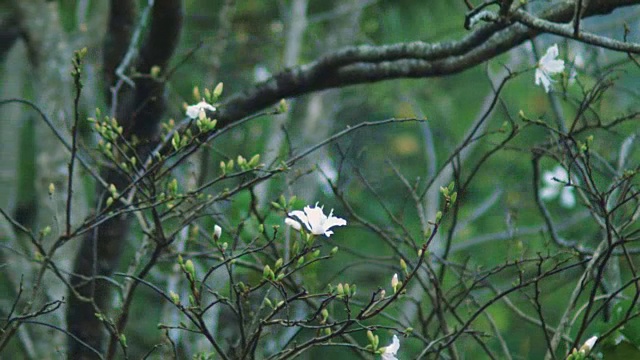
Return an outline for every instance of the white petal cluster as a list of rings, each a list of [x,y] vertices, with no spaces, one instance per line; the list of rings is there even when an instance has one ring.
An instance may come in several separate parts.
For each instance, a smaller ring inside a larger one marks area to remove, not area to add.
[[[573,192],[574,188],[564,185],[570,182],[567,171],[562,166],[558,165],[554,169],[553,171],[545,171],[543,175],[543,181],[544,185],[540,192],[540,197],[544,200],[550,200],[559,196],[561,205],[566,208],[570,208],[574,207],[576,202],[574,193]]]
[[[210,104],[203,100],[198,103],[194,105],[188,106],[186,110],[186,116],[190,117],[192,119],[196,119],[200,117],[201,112],[206,115],[205,110],[212,111],[210,112],[216,111],[216,108]]]
[[[538,85],[542,84],[547,94],[551,88],[551,84],[555,82],[551,77],[555,74],[560,73],[564,71],[564,61],[556,59],[558,56],[559,52],[557,44],[555,44],[549,48],[548,48],[544,56],[539,60],[535,74],[535,84]]]
[[[329,229],[335,226],[342,226],[346,225],[346,220],[333,216],[333,208],[328,217],[323,212],[323,207],[319,207],[317,202],[314,207],[309,206],[305,206],[303,211],[296,210],[289,213],[288,216],[295,217],[308,229],[308,231],[315,235],[325,235],[327,238],[333,234]],[[300,228],[300,225],[296,226],[294,223],[298,223],[294,220],[285,219],[285,223],[297,230]]]
[[[393,337],[392,343],[386,347],[382,349],[383,351],[381,355],[382,360],[397,360],[397,359],[396,355],[399,349],[400,345],[398,337],[395,334]]]

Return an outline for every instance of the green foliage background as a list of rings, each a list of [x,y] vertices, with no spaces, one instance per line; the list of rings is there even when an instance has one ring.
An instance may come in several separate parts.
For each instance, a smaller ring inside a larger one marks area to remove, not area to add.
[[[379,202],[379,197],[415,236],[422,232],[412,201],[393,167],[411,183],[424,184],[431,170],[442,166],[478,116],[494,82],[500,82],[504,68],[522,72],[507,84],[500,104],[490,117],[487,131],[498,131],[509,117],[516,118],[521,110],[531,119],[553,120],[549,96],[534,84],[532,41],[468,71],[440,78],[389,81],[325,91],[337,101],[325,104],[322,117],[333,133],[364,121],[411,117],[429,119],[424,123],[408,123],[358,130],[326,148],[335,167],[343,160],[338,184],[355,211],[384,229],[393,225]],[[539,253],[569,258],[569,252],[550,243],[550,239],[540,231],[527,231],[543,224],[532,195],[532,147],[550,139],[547,131],[540,127],[528,127],[510,145],[490,158],[477,174],[472,184],[461,197],[460,221],[470,220],[455,233],[450,261],[481,271]],[[288,1],[238,1],[218,74],[211,74],[212,49],[215,45],[222,1],[186,0],[186,14],[181,46],[173,63],[181,62],[193,48],[199,48],[174,74],[167,93],[171,104],[166,118],[182,119],[184,103],[193,103],[192,87],[211,87],[223,81],[225,97],[254,85],[257,65],[275,73],[284,70],[283,53],[286,41]],[[465,8],[463,1],[367,1],[347,44],[386,44],[418,40],[434,42],[458,39],[468,33],[463,27]],[[338,245],[342,250],[337,257],[306,273],[310,288],[320,288],[323,283],[354,282],[365,297],[379,287],[388,288],[391,275],[400,268],[378,236],[357,225],[338,229],[322,248],[326,250]],[[615,64],[616,91],[605,95],[596,105],[601,118],[614,118],[637,105],[637,67],[623,63],[625,55],[601,51],[551,36],[541,36],[534,47],[538,55],[555,42],[559,44],[561,56],[569,65],[578,53],[589,61],[585,70],[579,70],[579,82],[586,89],[594,85]],[[354,11],[348,9],[350,1],[309,1],[307,24],[299,64],[310,62],[332,50],[326,39],[335,38],[337,28],[350,21]],[[230,135],[215,142],[210,152],[211,178],[219,172],[217,163],[243,155],[264,154],[272,129],[273,117],[262,117],[234,130]],[[543,331],[519,319],[500,301],[487,309],[509,347],[518,359],[541,359],[545,354]],[[159,321],[162,299],[147,289],[140,289],[142,300],[134,306],[127,334],[132,353],[138,356],[163,339],[156,327]],[[15,196],[20,209],[33,203],[35,165],[33,118],[26,118],[14,131],[20,142],[18,177],[20,185]],[[553,323],[562,315],[564,303],[581,273],[577,268],[541,285],[545,316]],[[77,48],[89,45],[87,76],[100,76],[100,43],[85,44],[77,0],[60,0],[65,30],[78,38]],[[562,236],[581,239],[586,248],[596,246],[597,230],[580,206],[566,211],[557,202],[548,204],[554,218],[574,224]],[[310,96],[294,99],[286,129],[289,142],[298,151],[324,139],[303,136]],[[593,134],[595,147],[606,161],[615,162],[621,142],[637,129],[633,122],[611,132],[602,130],[580,134],[582,141]],[[248,215],[249,194],[243,192],[219,209],[234,227],[242,222],[250,229],[259,223]],[[324,180],[311,199],[303,192],[292,194],[297,196],[296,209],[319,201],[340,216],[345,210],[332,193]],[[623,331],[631,351],[616,346],[605,359],[628,359],[638,355],[640,322],[633,320]],[[571,119],[581,96],[580,85],[569,86],[566,77],[556,83],[563,111]],[[473,165],[505,135],[500,132],[481,140],[467,161]],[[307,354],[307,359],[351,359],[354,355],[341,348],[328,347]],[[93,108],[106,106],[98,92],[88,93],[84,103],[84,117],[93,116]],[[498,288],[508,288],[519,275],[514,270],[502,272],[492,283]],[[418,342],[402,339],[401,360],[420,352]],[[283,176],[271,183],[273,201],[286,190]],[[477,359],[473,342],[464,342],[459,351],[466,359]],[[531,301],[523,294],[514,294],[512,299],[518,307],[531,310]],[[265,224],[283,226],[283,214],[272,210]],[[316,183],[319,172],[297,177],[294,184]],[[375,256],[379,262],[353,261],[353,251]],[[151,277],[160,280],[174,265],[168,260]],[[480,318],[473,327],[490,333],[491,324]],[[435,163],[428,158],[428,131],[432,135]],[[138,243],[128,243],[124,260],[133,257]],[[488,288],[475,299],[480,303],[494,296]],[[236,230],[240,241],[249,241],[253,232]],[[356,170],[378,192],[375,196],[358,178]],[[479,206],[494,196],[498,196],[491,206],[478,213]],[[39,89],[27,88],[20,96],[31,98]],[[88,1],[87,13],[102,7],[94,1]],[[210,233],[216,221],[204,219],[205,230]],[[557,163],[544,159],[543,170],[551,170]],[[489,348],[499,351],[499,342],[488,338]],[[380,331],[384,344],[391,340],[391,333]],[[444,284],[458,286],[450,272]],[[316,164],[306,164],[292,172],[310,170]],[[515,230],[512,236],[500,238],[510,227]],[[589,25],[598,27],[601,20],[595,19]],[[604,185],[611,179],[595,177]],[[597,325],[586,334],[599,333]],[[93,141],[87,127],[86,142]],[[615,14],[622,24],[625,14]],[[365,344],[365,333],[356,335]],[[618,355],[623,351],[630,351],[633,355]],[[444,230],[453,220],[447,217]],[[122,271],[126,271],[127,262],[123,261]],[[87,189],[94,185],[87,179]],[[637,163],[638,153],[631,155]],[[3,74],[8,64],[2,63]]]

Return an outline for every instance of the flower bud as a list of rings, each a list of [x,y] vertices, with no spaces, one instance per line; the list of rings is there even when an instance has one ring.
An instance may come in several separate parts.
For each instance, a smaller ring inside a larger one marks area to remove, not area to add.
[[[178,305],[180,302],[180,300],[179,295],[172,291],[170,291],[169,296],[174,304]]]
[[[214,227],[213,238],[216,243],[219,239],[220,239],[222,231],[221,227],[219,225],[215,225]]]
[[[395,273],[392,278],[391,283],[391,285],[394,291],[394,294],[397,290],[397,287],[399,284],[398,276],[397,273]]]

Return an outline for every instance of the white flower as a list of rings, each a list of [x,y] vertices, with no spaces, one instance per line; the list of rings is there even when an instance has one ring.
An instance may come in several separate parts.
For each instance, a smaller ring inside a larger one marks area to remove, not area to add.
[[[580,350],[585,352],[586,353],[590,352],[593,347],[598,339],[598,337],[596,336],[592,336],[592,337],[585,341],[585,343],[581,346]]]
[[[222,230],[220,226],[219,225],[215,225],[213,234],[214,240],[216,240],[220,239]]]
[[[573,192],[573,187],[565,186],[565,184],[569,183],[568,172],[561,166],[559,165],[555,167],[553,171],[544,171],[543,178],[544,186],[540,192],[540,197],[545,200],[550,200],[560,195],[560,202],[563,207],[568,208],[574,207],[576,201]]]
[[[298,231],[302,230],[301,229],[301,227],[300,223],[288,217],[284,221],[286,225],[287,225]]]
[[[384,348],[382,348],[383,352],[382,351],[381,356],[382,360],[397,360],[396,354],[399,349],[400,345],[399,340],[396,335],[395,336],[394,334],[392,343],[388,346]]]
[[[267,68],[263,65],[258,64],[254,68],[254,81],[257,82],[263,82],[270,78],[271,74]]]
[[[216,108],[205,101],[203,100],[198,103],[199,104],[188,106],[186,110],[186,115],[191,118],[195,119],[200,117],[200,113],[205,111],[206,110],[213,111],[211,112],[216,111]]]
[[[561,73],[564,69],[564,61],[555,59],[559,53],[557,44],[555,44],[546,50],[547,51],[543,57],[539,60],[537,68],[535,72],[535,84],[538,85],[542,84],[548,94],[551,87],[551,83],[555,81],[551,79],[551,76],[557,73]]]
[[[314,207],[308,206],[304,207],[304,212],[299,210],[290,212],[288,215],[297,217],[313,235],[318,235],[324,234],[327,238],[334,233],[328,230],[334,226],[342,226],[346,225],[346,220],[333,216],[333,208],[328,217],[323,212],[323,207],[319,207],[317,202]]]
[[[395,290],[397,287],[399,283],[398,277],[397,273],[395,273],[392,278],[391,283],[392,288],[393,288],[395,292]]]

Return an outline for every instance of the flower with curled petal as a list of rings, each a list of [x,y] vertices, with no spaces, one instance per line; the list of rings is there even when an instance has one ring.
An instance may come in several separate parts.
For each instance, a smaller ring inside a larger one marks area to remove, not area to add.
[[[328,217],[323,212],[323,207],[319,207],[317,202],[314,207],[309,206],[305,206],[303,211],[296,210],[289,213],[289,217],[296,217],[308,230],[311,234],[318,235],[324,235],[329,238],[333,233],[333,231],[328,230],[335,226],[342,226],[346,225],[346,220],[333,216],[333,208]],[[292,225],[288,223],[288,225]]]
[[[399,349],[400,345],[398,337],[395,334],[393,337],[392,343],[386,347],[380,349],[382,350],[381,356],[382,360],[397,360],[397,359],[396,355]]]

